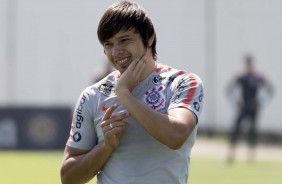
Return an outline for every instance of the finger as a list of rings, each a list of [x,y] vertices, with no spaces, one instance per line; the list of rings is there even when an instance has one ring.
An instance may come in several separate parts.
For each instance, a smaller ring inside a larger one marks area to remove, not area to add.
[[[119,133],[116,133],[115,136],[119,139],[121,139],[122,135],[124,134],[124,130]]]
[[[116,135],[123,134],[124,131],[126,127],[124,126],[120,126],[116,127],[112,129],[110,129],[104,133],[105,137],[107,137],[109,139],[115,137]]]
[[[111,131],[112,130],[118,127],[126,128],[129,124],[127,123],[129,122],[123,121],[116,121],[112,122],[107,124],[109,125],[103,126],[103,132]]]
[[[126,73],[131,72],[132,72],[136,66],[136,65],[139,60],[139,58],[135,59],[130,63],[130,65],[128,67],[125,72],[128,72]]]
[[[113,124],[114,122],[118,122],[123,120],[124,119],[129,117],[130,116],[128,112],[126,111],[120,114],[114,114],[116,115],[111,114],[111,117],[106,120],[105,121],[105,116],[103,121],[102,119],[101,126],[103,130],[105,127],[110,127],[110,124]],[[107,128],[105,131],[109,130],[109,128]]]
[[[143,56],[142,59],[140,59],[136,65],[133,71],[134,75],[137,79],[141,79],[140,78],[146,66],[146,63],[145,56]]]
[[[145,54],[142,55],[142,56],[133,60],[131,64],[131,69],[134,70],[136,66],[139,62],[140,61],[144,58]]]
[[[137,63],[135,68],[134,69],[135,75],[138,77],[140,77],[143,71],[146,66],[146,62],[145,61],[141,61]]]
[[[116,112],[113,112],[112,115],[113,116],[124,114],[129,114],[127,110],[128,109],[124,109]]]
[[[117,126],[113,128],[106,132],[107,133],[111,133],[108,135],[113,135],[118,134],[122,132],[124,132],[124,131],[126,127],[127,126]]]
[[[114,113],[116,112],[112,113],[111,118],[113,121],[121,120],[126,118],[129,117],[129,113],[126,111],[121,111],[123,112],[118,112]]]
[[[108,125],[112,122],[109,120],[102,120],[101,123],[101,127],[104,133],[106,130],[103,130],[108,126],[110,126]]]
[[[138,63],[140,61],[144,61],[146,58],[146,52],[139,58]]]
[[[146,62],[148,57],[148,52],[147,48],[141,57],[140,57],[139,61],[141,61]]]
[[[112,123],[111,122],[112,128],[110,129],[113,129],[117,127],[127,127],[129,125],[127,121],[116,121]]]
[[[112,106],[108,109],[107,109],[103,118],[102,121],[108,120],[111,116],[114,111],[118,106],[119,105],[115,104]]]

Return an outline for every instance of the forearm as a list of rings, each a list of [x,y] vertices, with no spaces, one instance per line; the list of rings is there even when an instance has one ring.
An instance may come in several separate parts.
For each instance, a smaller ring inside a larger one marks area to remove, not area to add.
[[[61,179],[63,184],[76,184],[85,183],[91,180],[100,170],[106,163],[112,152],[112,150],[107,148],[102,144],[104,143],[101,143],[97,145],[92,150],[84,154],[73,156],[65,159],[62,166],[61,173]]]
[[[163,114],[156,111],[149,107],[144,103],[135,97],[127,90],[124,90],[117,93],[118,98],[123,105],[129,112],[131,116],[135,118],[144,129],[152,136],[162,143],[173,149],[179,148],[185,141],[192,131],[194,127],[188,127],[186,123],[182,121],[178,118],[167,114]]]

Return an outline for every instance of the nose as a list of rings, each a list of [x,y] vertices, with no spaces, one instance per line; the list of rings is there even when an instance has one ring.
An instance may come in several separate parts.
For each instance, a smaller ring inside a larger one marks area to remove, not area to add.
[[[117,44],[113,46],[112,51],[112,56],[120,56],[118,55],[123,54],[124,50],[122,46],[118,44]]]

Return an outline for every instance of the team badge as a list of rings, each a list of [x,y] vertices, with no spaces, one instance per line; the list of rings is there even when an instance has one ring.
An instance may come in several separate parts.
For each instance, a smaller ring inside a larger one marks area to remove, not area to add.
[[[163,92],[165,88],[162,84],[161,86],[157,86],[152,89],[148,91],[144,94],[144,100],[142,101],[146,102],[146,104],[152,108],[152,109],[157,110],[165,107],[165,97]]]
[[[113,82],[112,82],[108,80],[107,82],[106,80],[106,83],[101,84],[98,89],[99,89],[100,92],[106,96],[109,96],[114,93],[114,86]]]

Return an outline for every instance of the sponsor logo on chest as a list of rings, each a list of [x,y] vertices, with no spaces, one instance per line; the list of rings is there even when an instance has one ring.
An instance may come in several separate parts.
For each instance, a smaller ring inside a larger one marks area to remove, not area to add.
[[[103,95],[107,96],[111,96],[110,95],[114,94],[115,90],[114,92],[114,83],[112,81],[108,80],[107,82],[106,80],[106,83],[101,84],[98,89],[100,93],[101,92]]]

